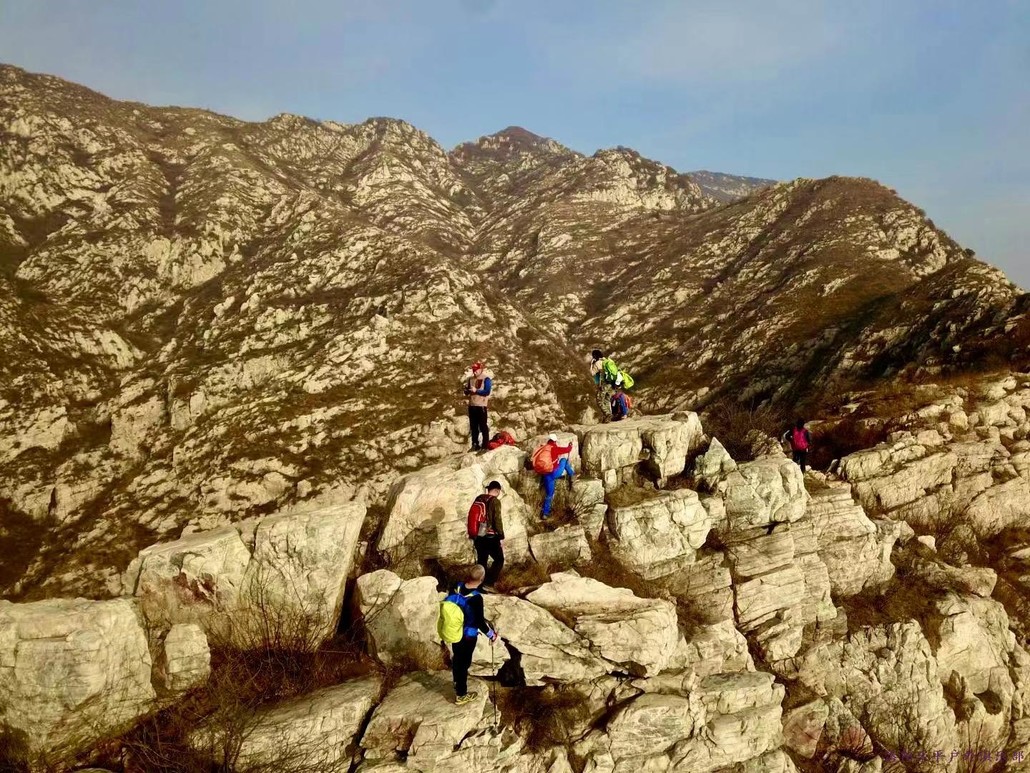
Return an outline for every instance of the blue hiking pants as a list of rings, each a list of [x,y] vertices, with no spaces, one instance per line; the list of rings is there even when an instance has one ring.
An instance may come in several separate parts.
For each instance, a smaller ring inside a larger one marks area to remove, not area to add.
[[[542,515],[547,517],[550,513],[557,480],[567,474],[571,481],[574,475],[574,471],[567,458],[563,457],[559,461],[554,471],[547,475],[542,476],[542,480],[545,488],[545,497],[542,508]]]

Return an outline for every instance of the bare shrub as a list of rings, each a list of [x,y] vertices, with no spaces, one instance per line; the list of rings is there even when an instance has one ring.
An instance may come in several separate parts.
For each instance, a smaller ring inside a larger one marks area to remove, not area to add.
[[[718,438],[733,459],[737,461],[748,461],[756,459],[755,432],[773,439],[778,438],[790,423],[791,419],[778,408],[769,405],[743,404],[726,400],[707,409],[702,420],[708,435]]]
[[[524,687],[501,691],[498,705],[503,723],[525,737],[527,751],[538,752],[554,746],[567,746],[576,741],[580,729],[590,721],[591,709],[588,697],[583,693],[570,689],[561,689],[553,685],[544,687]]]

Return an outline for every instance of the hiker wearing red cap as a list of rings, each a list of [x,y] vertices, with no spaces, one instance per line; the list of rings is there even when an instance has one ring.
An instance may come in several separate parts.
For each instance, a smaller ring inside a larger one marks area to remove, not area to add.
[[[482,362],[477,361],[472,364],[471,376],[466,378],[464,392],[468,399],[468,412],[472,451],[484,450],[489,439],[488,420],[488,403],[492,388],[492,375],[485,368]]]

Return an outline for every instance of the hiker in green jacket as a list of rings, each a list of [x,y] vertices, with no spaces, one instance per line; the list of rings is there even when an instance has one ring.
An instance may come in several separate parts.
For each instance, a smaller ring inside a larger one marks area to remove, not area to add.
[[[592,350],[591,373],[597,387],[596,401],[601,414],[601,423],[609,423],[612,419],[612,409],[611,402],[615,387],[621,386],[622,376],[616,363],[610,358],[605,356],[601,349]]]

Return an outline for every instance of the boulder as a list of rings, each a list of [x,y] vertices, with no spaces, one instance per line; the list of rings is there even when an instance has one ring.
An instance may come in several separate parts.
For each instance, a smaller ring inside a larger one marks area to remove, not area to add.
[[[484,597],[487,618],[495,625],[502,640],[518,652],[520,665],[527,685],[543,685],[545,681],[568,682],[586,681],[608,673],[611,665],[596,655],[587,640],[539,606],[522,599],[491,594]]]
[[[686,636],[682,638],[668,665],[670,669],[691,671],[701,677],[722,673],[754,670],[754,664],[748,648],[747,640],[735,627],[731,619],[714,624],[697,626]]]
[[[723,445],[717,439],[713,438],[707,451],[695,460],[694,477],[699,489],[713,490],[731,473],[737,469],[737,465]]]
[[[403,665],[416,668],[438,669],[443,667],[440,642],[437,630],[439,603],[445,595],[437,591],[437,580],[431,576],[404,580],[394,573],[384,569],[360,576],[355,584],[355,595],[365,628],[370,654],[387,666]]]
[[[805,596],[806,586],[804,572],[796,565],[790,565],[740,583],[735,586],[735,608],[738,625],[745,632],[757,629],[761,625],[776,616],[777,613],[799,604]]]
[[[347,502],[332,506],[255,519],[230,526],[188,534],[175,541],[155,544],[143,549],[131,563],[121,579],[124,592],[137,596],[147,621],[161,629],[179,623],[199,623],[209,635],[244,648],[262,646],[267,635],[291,636],[290,646],[313,648],[335,632],[365,513],[363,503]]]
[[[792,751],[804,758],[811,759],[815,756],[829,712],[829,705],[824,700],[814,700],[797,707],[784,714],[783,721],[784,745]]]
[[[637,597],[630,590],[610,587],[592,579],[566,573],[556,573],[551,576],[551,580],[529,594],[526,600],[547,610],[570,626],[588,641],[593,652],[613,665],[615,669],[646,676],[659,673],[666,668],[678,644],[679,636],[676,608],[670,601]]]
[[[467,516],[469,508],[475,497],[484,492],[484,486],[488,481],[483,467],[477,464],[455,470],[445,464],[429,467],[401,477],[392,485],[387,505],[387,515],[377,547],[390,558],[392,567],[401,577],[411,578],[421,575],[424,561],[433,559],[448,567],[460,566],[475,561],[475,556],[467,532]],[[511,485],[504,489],[501,502],[505,531],[505,558],[510,564],[525,561],[530,554],[526,529],[528,512],[525,504]]]
[[[355,551],[366,513],[364,504],[355,501],[311,511],[269,516],[261,519],[256,526],[253,553],[244,578],[244,587],[250,603],[258,612],[257,639],[264,628],[266,611],[272,609],[291,618],[301,617],[314,629],[309,634],[314,644],[335,634],[341,612],[347,580],[354,562]]]
[[[616,762],[627,759],[645,758],[671,750],[675,744],[692,736],[704,721],[704,709],[699,702],[683,696],[649,693],[636,698],[617,711],[607,725],[607,751]]]
[[[530,537],[530,550],[536,562],[546,567],[571,566],[591,561],[591,552],[584,527],[580,525],[570,525],[556,528],[550,531],[544,531]]]
[[[155,626],[166,627],[179,622],[204,621],[213,614],[238,609],[245,574],[251,555],[236,528],[228,526],[208,531],[192,533],[172,542],[158,543],[142,549],[123,574],[123,592],[139,597],[144,616]]]
[[[245,718],[238,727],[203,725],[190,734],[189,744],[200,753],[214,760],[220,759],[227,745],[239,744],[236,765],[239,769],[286,770],[305,770],[343,773],[349,769],[352,760],[350,749],[383,688],[379,676],[369,676],[317,691],[271,707],[259,710],[252,716]],[[238,740],[227,736],[227,731],[240,733]]]
[[[485,684],[473,679],[468,687],[478,695],[474,701],[460,706],[455,705],[451,674],[447,671],[410,673],[404,676],[375,709],[360,742],[367,761],[384,761],[405,760],[409,768],[426,769],[454,751],[455,747],[471,732],[480,726],[489,694]]]
[[[631,482],[638,464],[643,461],[646,470],[661,483],[670,477],[684,472],[688,456],[700,443],[704,433],[696,413],[649,416],[601,425],[583,425],[571,428],[579,435],[583,465],[586,473],[603,481],[607,491],[622,483]]]
[[[990,598],[997,582],[997,572],[987,567],[954,567],[939,561],[922,558],[917,558],[911,562],[910,574],[930,586],[939,590],[978,596],[982,598]]]
[[[210,650],[206,636],[200,626],[195,624],[178,624],[171,627],[161,643],[158,655],[154,662],[153,681],[160,689],[163,697],[180,695],[205,683],[210,675]]]
[[[787,458],[764,457],[755,461],[742,464],[726,478],[725,503],[727,527],[730,532],[743,531],[776,523],[784,523],[798,520],[805,514],[808,495],[805,489],[803,477],[799,467]]]
[[[689,489],[661,492],[656,496],[632,505],[610,509],[608,525],[613,538],[609,543],[609,549],[614,558],[631,572],[645,579],[652,580],[668,575],[694,562],[697,550],[705,543],[710,527],[709,516],[695,492]]]
[[[711,624],[734,620],[734,597],[731,574],[723,552],[711,552],[703,555],[699,553],[694,564],[685,567],[671,574],[656,580],[654,584],[688,605],[693,615],[700,623]]]
[[[152,682],[152,659],[135,604],[129,598],[95,602],[81,599],[55,599],[22,604],[0,601],[0,732],[7,734],[16,758],[54,763],[104,737],[108,737],[128,728],[134,721],[153,707],[156,697]]]
[[[881,533],[858,504],[853,501],[849,487],[833,486],[828,489],[814,494],[808,508],[808,519],[814,528],[818,554],[827,569],[832,593],[839,598],[855,595],[867,588],[883,585],[893,576],[894,570],[890,557],[894,542],[887,532]]]

